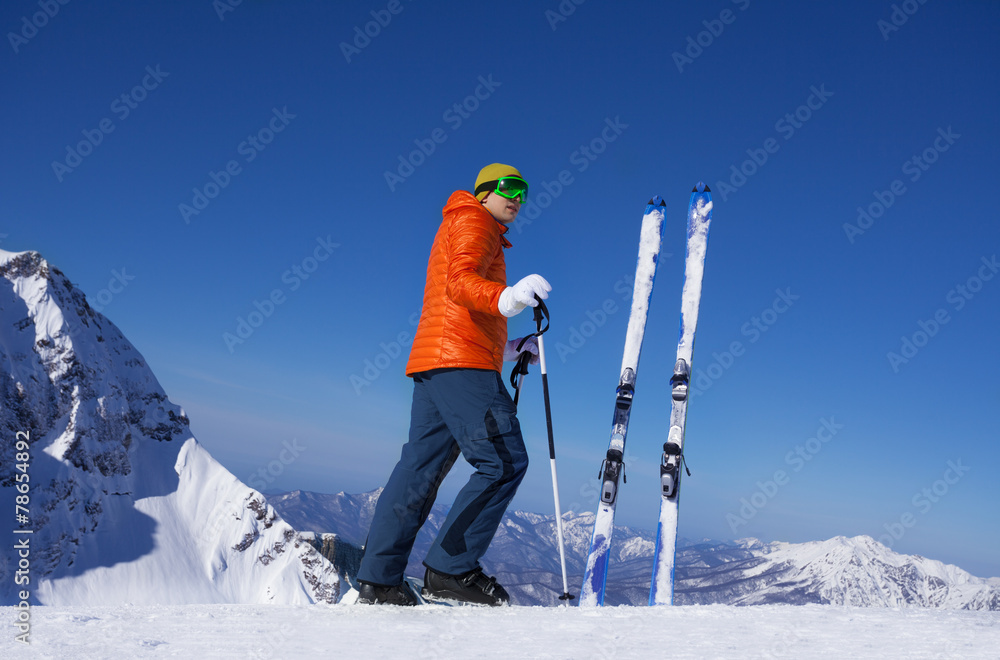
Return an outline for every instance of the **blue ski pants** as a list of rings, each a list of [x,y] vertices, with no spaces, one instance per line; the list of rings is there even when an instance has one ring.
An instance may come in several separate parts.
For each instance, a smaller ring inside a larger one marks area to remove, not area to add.
[[[402,449],[401,456],[377,502],[358,578],[363,581],[386,586],[400,584],[416,535],[428,516],[440,485],[460,453],[475,469],[466,485],[461,489],[423,564],[442,574],[459,575],[478,567],[527,468],[528,459],[514,405],[498,371],[474,369],[440,369],[415,374],[409,439]]]

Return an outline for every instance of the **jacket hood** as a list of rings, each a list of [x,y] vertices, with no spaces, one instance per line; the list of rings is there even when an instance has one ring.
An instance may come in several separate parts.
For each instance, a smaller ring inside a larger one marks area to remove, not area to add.
[[[443,215],[445,216],[460,209],[468,208],[474,212],[482,213],[487,217],[495,222],[500,233],[502,242],[505,248],[511,247],[511,245],[504,235],[508,232],[509,227],[503,223],[495,219],[492,215],[473,194],[464,190],[459,190],[452,193],[443,209]]]
[[[472,207],[480,210],[488,214],[489,212],[484,208],[479,200],[468,191],[459,190],[452,193],[443,209],[443,213],[447,214],[456,210],[462,207]]]

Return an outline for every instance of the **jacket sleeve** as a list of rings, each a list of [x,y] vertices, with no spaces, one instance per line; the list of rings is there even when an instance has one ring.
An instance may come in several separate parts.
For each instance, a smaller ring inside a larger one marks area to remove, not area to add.
[[[492,219],[486,222],[473,213],[458,211],[462,214],[452,223],[450,233],[450,253],[446,289],[447,296],[456,303],[475,311],[498,315],[498,300],[506,285],[488,280],[484,277],[499,247],[500,237]]]

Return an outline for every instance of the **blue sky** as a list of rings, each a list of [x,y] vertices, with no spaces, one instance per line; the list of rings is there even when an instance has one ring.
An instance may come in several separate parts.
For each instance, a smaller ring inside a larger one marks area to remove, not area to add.
[[[681,525],[682,536],[800,541],[869,534],[902,551],[952,562],[982,576],[1000,576],[997,466],[999,278],[995,278],[1000,232],[989,196],[996,179],[999,4],[991,2],[597,2],[422,3],[278,1],[61,4],[15,0],[0,7],[3,136],[0,181],[0,249],[37,251],[70,276],[143,353],[171,399],[185,406],[198,439],[239,478],[265,490],[364,491],[383,485],[407,433],[411,384],[402,372],[421,299],[428,251],[449,193],[472,187],[478,168],[497,161],[516,165],[532,186],[507,255],[509,281],[537,271],[552,283],[549,374],[563,508],[596,509],[596,476],[607,442],[624,336],[642,209],[654,193],[668,201],[663,252],[647,328],[627,449],[629,478],[620,495],[619,522],[652,529],[658,504],[656,467],[669,416],[667,378],[675,353],[687,195],[699,179],[716,191],[694,367],[703,384],[690,405]],[[525,381],[521,418],[534,465],[512,506],[547,513],[552,507],[540,382],[535,372]],[[467,468],[457,468],[441,493],[445,503],[462,484]],[[511,337],[532,329],[526,313],[509,322]]]

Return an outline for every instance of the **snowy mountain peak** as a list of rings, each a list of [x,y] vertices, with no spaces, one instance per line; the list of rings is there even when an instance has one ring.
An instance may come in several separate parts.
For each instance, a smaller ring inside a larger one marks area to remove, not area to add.
[[[833,604],[887,607],[930,607],[952,609],[1000,610],[1000,580],[978,578],[954,566],[917,556],[899,555],[869,536],[841,537],[806,543],[763,542],[753,537],[732,542],[679,540],[677,555],[677,604]],[[482,564],[508,588],[515,603],[527,605],[556,605],[562,590],[554,516],[508,510]],[[275,508],[299,529],[340,534],[346,542],[363,543],[379,491],[355,495],[341,493],[330,495],[298,491],[270,498]],[[616,526],[606,604],[647,604],[655,536],[651,531]],[[579,589],[596,514],[566,512],[562,519],[571,592]],[[421,561],[448,509],[436,504],[410,556],[409,575],[422,575]]]
[[[44,604],[86,604],[97,598],[103,603],[283,602],[336,602],[340,589],[335,570],[270,509],[261,495],[240,482],[212,458],[191,435],[185,412],[170,402],[141,355],[112,322],[91,308],[82,292],[36,252],[0,252],[0,431],[6,441],[0,445],[0,506],[13,511],[16,497],[15,437],[29,437],[29,520],[21,527],[33,529],[31,559],[32,599]],[[3,553],[0,557],[0,603],[13,603],[14,532],[0,529]]]
[[[869,536],[845,537],[840,536],[822,541],[799,543],[763,543],[755,539],[743,539],[723,550],[726,555],[725,568],[710,558],[721,549],[702,546],[686,548],[684,552],[700,557],[702,562],[679,561],[682,601],[695,603],[718,602],[721,596],[725,602],[744,605],[779,603],[799,604],[816,603],[859,606],[900,607],[938,607],[952,609],[1000,609],[1000,591],[987,580],[975,577],[957,567],[921,557],[898,554]]]

